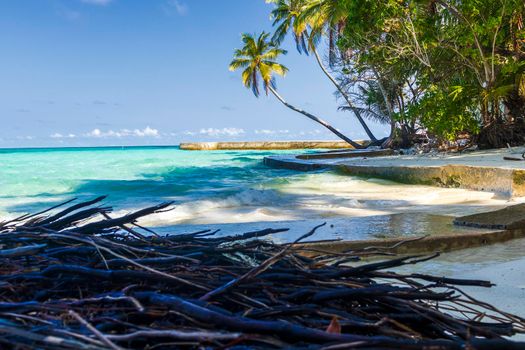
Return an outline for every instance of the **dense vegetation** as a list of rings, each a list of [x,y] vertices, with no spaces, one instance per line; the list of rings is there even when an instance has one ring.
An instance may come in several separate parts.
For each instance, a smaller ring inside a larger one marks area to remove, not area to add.
[[[272,48],[271,63],[260,70],[260,57],[247,58],[239,49],[230,69],[244,68],[243,82],[258,94],[257,76],[261,76],[264,87],[275,94],[274,74],[285,76],[287,69],[276,62],[279,55],[287,53],[278,47],[288,34],[292,35],[300,52],[315,57],[319,66],[334,85],[338,95],[344,103],[340,108],[354,114],[371,140],[378,142],[366,124],[369,119],[391,124],[391,135],[382,146],[405,146],[430,138],[441,141],[454,140],[465,135],[482,147],[500,147],[523,144],[525,140],[525,6],[524,0],[265,0],[273,6],[271,14],[275,31],[271,37],[265,33],[257,38]],[[243,41],[249,39],[258,40],[245,33]]]

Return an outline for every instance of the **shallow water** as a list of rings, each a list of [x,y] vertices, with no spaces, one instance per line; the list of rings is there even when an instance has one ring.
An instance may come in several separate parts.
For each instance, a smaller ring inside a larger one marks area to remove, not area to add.
[[[523,301],[525,297],[525,259],[523,255],[525,248],[525,239],[517,239],[511,241],[445,253],[436,259],[419,264],[403,266],[392,270],[406,274],[417,273],[432,274],[436,276],[445,276],[455,278],[487,280],[495,284],[492,288],[474,287],[461,287],[462,290],[478,300],[482,300],[500,309],[525,318],[525,305]],[[520,334],[512,337],[517,340],[525,341],[525,334]]]
[[[153,226],[185,224],[240,223],[263,221],[274,221],[352,217],[408,212],[424,212],[436,214],[454,215],[493,209],[507,204],[507,200],[494,198],[494,194],[463,190],[404,185],[382,180],[357,178],[328,172],[306,173],[264,167],[261,160],[266,155],[284,153],[288,151],[183,151],[175,147],[148,147],[122,148],[113,148],[0,150],[0,216],[7,217],[43,209],[73,197],[85,199],[100,195],[109,195],[108,201],[118,213],[166,201],[175,201],[174,210],[147,218],[141,223]]]
[[[234,235],[244,232],[264,230],[270,227],[276,229],[287,229],[287,231],[269,235],[265,237],[277,243],[289,243],[296,240],[317,226],[322,225],[316,229],[315,234],[304,241],[334,240],[345,241],[370,240],[376,239],[424,236],[430,233],[445,235],[472,234],[490,231],[482,229],[454,226],[452,217],[425,213],[395,213],[397,214],[351,217],[339,217],[306,219],[291,221],[237,223],[193,224],[187,225],[181,224],[174,226],[155,227],[155,232],[159,234],[180,234],[205,230],[219,230],[215,236],[227,236]],[[379,243],[379,245],[389,245],[386,243]]]

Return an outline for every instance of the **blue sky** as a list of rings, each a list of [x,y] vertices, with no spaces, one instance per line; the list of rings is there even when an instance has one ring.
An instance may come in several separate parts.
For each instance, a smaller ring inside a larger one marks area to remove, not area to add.
[[[12,0],[0,2],[0,61],[0,147],[123,145],[172,144],[183,141],[196,140],[334,139],[331,135],[300,115],[288,110],[272,97],[255,98],[240,82],[238,73],[229,72],[227,67],[234,49],[240,47],[240,33],[270,30],[269,14],[271,7],[262,0]],[[290,51],[281,61],[291,69],[288,76],[278,82],[279,91],[289,101],[326,119],[353,138],[364,138],[364,134],[349,112],[338,112],[333,88],[317,66],[313,58],[299,55],[289,41],[284,47]],[[381,135],[386,133],[386,127],[373,126]]]

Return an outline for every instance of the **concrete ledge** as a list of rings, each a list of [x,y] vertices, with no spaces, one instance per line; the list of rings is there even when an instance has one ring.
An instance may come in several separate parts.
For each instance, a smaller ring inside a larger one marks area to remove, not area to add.
[[[400,166],[396,167],[388,166],[370,166],[340,165],[335,168],[344,173],[351,175],[365,177],[373,177],[387,179],[402,183],[411,184],[419,184],[451,188],[460,188],[473,190],[494,192],[511,196],[520,196],[524,191],[523,185],[516,184],[514,180],[516,169],[511,169],[467,166],[463,165],[427,166],[416,167],[414,166]]]
[[[525,169],[516,167],[516,164],[510,163],[515,167],[495,165],[473,165],[461,164],[461,159],[450,159],[449,165],[446,159],[423,159],[422,165],[418,165],[418,160],[398,157],[386,157],[380,154],[373,158],[373,152],[369,155],[355,150],[355,155],[346,155],[347,151],[343,156],[337,156],[338,152],[322,153],[306,156],[284,155],[269,156],[264,159],[264,163],[268,166],[303,171],[312,171],[322,169],[329,169],[353,176],[385,179],[407,184],[417,184],[453,188],[460,188],[481,191],[493,192],[510,197],[516,197],[525,196]]]
[[[342,159],[346,158],[369,157],[375,157],[390,156],[395,154],[395,151],[389,149],[385,150],[360,150],[344,151],[324,152],[309,154],[297,155],[296,158],[305,160],[316,159]]]
[[[480,233],[470,233],[454,235],[439,235],[439,234],[427,236],[418,240],[407,241],[407,237],[400,238],[351,241],[337,241],[335,242],[303,244],[299,247],[306,249],[303,253],[308,256],[316,256],[322,254],[320,251],[334,252],[338,253],[374,247],[383,248],[387,251],[398,254],[403,254],[445,252],[488,245],[525,237],[525,228],[512,230],[486,232]],[[392,249],[396,244],[400,244]],[[399,243],[406,241],[402,244]],[[321,250],[316,252],[315,250]]]
[[[465,216],[456,218],[454,221],[454,225],[479,228],[506,230],[520,229],[525,228],[525,204],[519,204],[517,205],[510,206],[500,210]]]
[[[294,170],[303,171],[313,171],[321,169],[329,169],[334,167],[328,164],[316,163],[309,162],[305,160],[297,159],[292,160],[294,161],[289,161],[288,159],[279,157],[265,157],[263,160],[264,165],[275,168]]]
[[[268,141],[266,142],[262,141],[260,142],[209,142],[187,143],[181,143],[179,147],[183,150],[282,150],[305,149],[354,149],[354,147],[343,141]],[[356,141],[357,143],[365,145],[367,141]]]

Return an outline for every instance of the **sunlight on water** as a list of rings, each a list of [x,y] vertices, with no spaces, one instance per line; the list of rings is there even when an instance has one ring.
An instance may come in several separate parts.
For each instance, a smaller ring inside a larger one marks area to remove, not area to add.
[[[403,185],[383,180],[362,179],[330,173],[304,173],[264,167],[261,160],[266,155],[282,153],[287,151],[182,151],[175,147],[139,147],[133,148],[42,149],[38,150],[0,150],[0,213],[5,217],[43,209],[73,197],[85,199],[100,195],[109,195],[108,201],[118,213],[166,201],[174,201],[176,205],[174,210],[147,218],[144,223],[153,226],[177,224],[196,224],[294,220],[354,216],[354,217],[405,212],[426,212],[452,215],[491,209],[508,203],[504,200],[493,199],[493,194],[462,190]]]

